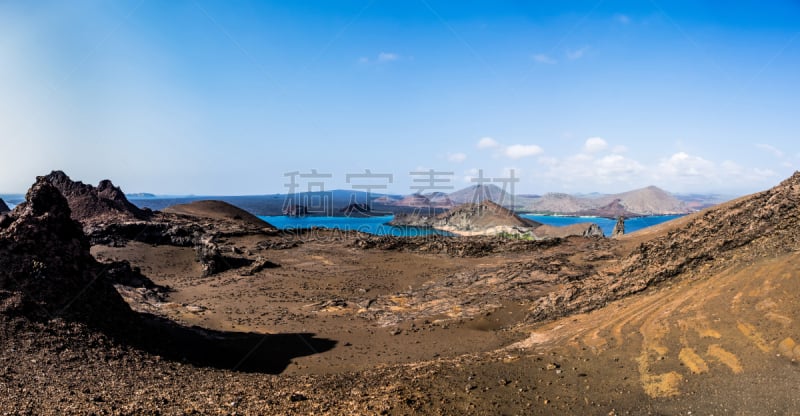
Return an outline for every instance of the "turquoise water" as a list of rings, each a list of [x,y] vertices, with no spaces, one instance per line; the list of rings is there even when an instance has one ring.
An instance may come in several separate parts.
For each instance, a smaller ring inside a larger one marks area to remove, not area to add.
[[[553,216],[522,214],[521,217],[527,218],[544,224],[558,226],[570,225],[575,223],[592,222],[598,224],[601,228],[606,236],[610,236],[617,221],[615,220],[597,217],[575,217]],[[681,215],[665,215],[661,216],[653,216],[625,219],[625,232],[629,233],[674,219],[681,217]]]
[[[393,219],[392,215],[387,216],[365,217],[342,217],[308,216],[303,218],[282,216],[260,216],[258,217],[280,229],[292,230],[293,229],[302,229],[314,227],[339,229],[349,231],[358,231],[378,235],[387,235],[411,237],[418,236],[425,236],[434,234],[447,235],[451,235],[448,233],[425,228],[405,227],[394,227],[385,224]]]
[[[280,229],[302,229],[314,227],[361,231],[367,233],[379,235],[408,236],[424,236],[434,234],[450,235],[437,230],[409,227],[396,227],[385,225],[394,218],[390,216],[366,217],[368,218],[309,216],[301,218],[282,216],[260,216],[260,218]],[[520,216],[546,224],[560,226],[586,222],[593,222],[599,225],[608,237],[617,221],[609,219],[596,217],[570,217],[531,215],[524,214]],[[654,216],[626,219],[626,233],[630,233],[640,229],[655,225],[680,217],[679,215],[670,215],[666,216]]]

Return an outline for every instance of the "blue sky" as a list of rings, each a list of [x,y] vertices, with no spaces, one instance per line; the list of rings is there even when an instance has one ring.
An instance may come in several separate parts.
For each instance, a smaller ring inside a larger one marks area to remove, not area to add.
[[[90,184],[108,177],[129,192],[184,194],[259,194],[285,191],[287,171],[330,173],[325,189],[348,189],[347,173],[392,173],[391,191],[408,194],[413,179],[408,172],[431,169],[452,173],[450,186],[462,188],[482,169],[486,177],[503,178],[514,168],[518,192],[616,192],[654,184],[674,192],[746,193],[771,187],[800,167],[800,118],[797,98],[800,91],[800,3],[793,1],[748,2],[656,1],[441,1],[434,0],[268,1],[0,1],[0,192],[23,192],[37,176],[56,168]]]

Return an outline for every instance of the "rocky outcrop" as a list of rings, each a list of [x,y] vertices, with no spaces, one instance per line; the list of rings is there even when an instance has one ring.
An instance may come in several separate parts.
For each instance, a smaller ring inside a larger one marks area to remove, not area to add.
[[[624,235],[625,231],[625,217],[623,216],[619,216],[615,225],[612,231],[611,237],[618,237]]]
[[[17,316],[38,321],[47,321],[54,318],[74,319],[94,326],[111,327],[132,317],[132,311],[113,287],[112,276],[127,278],[130,268],[102,265],[93,258],[89,251],[89,244],[79,224],[72,219],[68,203],[57,188],[41,176],[26,195],[26,201],[17,206],[6,218],[0,226],[0,313],[6,316]],[[105,274],[108,269],[113,269],[116,274]]]
[[[216,244],[214,235],[203,235],[198,240],[195,246],[195,249],[197,260],[201,263],[203,276],[209,276],[223,271],[228,269],[225,259],[222,255],[219,246]]]
[[[269,233],[277,232],[274,226],[241,209],[221,201],[197,201],[170,207],[161,212],[140,209],[128,201],[124,193],[109,180],[102,180],[97,187],[73,181],[63,171],[53,171],[49,175],[37,178],[37,182],[48,182],[65,197],[71,211],[71,217],[82,223],[91,243],[96,244],[124,245],[126,241],[134,240],[151,244],[164,244],[195,248],[198,260],[202,265],[205,276],[229,269],[231,264],[222,254],[216,239],[223,236]]]
[[[432,217],[416,214],[399,215],[389,224],[396,226],[430,227],[460,235],[477,235],[518,234],[528,232],[542,224],[520,217],[513,212],[493,202],[487,200],[479,204],[464,204],[448,211]]]
[[[417,213],[395,213],[393,220],[388,223],[389,225],[399,227],[432,228],[436,217],[435,215],[429,215]]]
[[[0,198],[0,215],[4,214],[10,211],[10,209],[2,198]]]
[[[36,179],[43,180],[53,185],[67,200],[72,213],[72,218],[84,224],[113,221],[132,220],[147,220],[151,215],[151,211],[140,209],[128,201],[124,193],[109,180],[102,180],[97,187],[72,180],[62,171],[54,171],[47,175]]]
[[[527,239],[511,239],[501,236],[479,236],[453,237],[434,235],[416,238],[403,238],[391,236],[382,236],[360,233],[353,240],[350,246],[360,249],[374,249],[439,254],[444,254],[456,257],[480,257],[500,253],[529,252],[544,248],[557,246],[562,241],[559,239],[547,239],[543,240]]]
[[[594,238],[603,238],[604,234],[601,228],[597,224],[588,222],[586,223],[580,223],[563,226],[542,225],[534,230],[534,236],[542,238],[564,238],[572,236],[576,236]]]
[[[204,277],[239,266],[238,261],[222,254],[229,251],[218,242],[224,237],[248,235],[272,235],[278,232],[275,227],[244,210],[222,201],[207,200],[171,206],[161,212],[152,212],[147,221],[137,220],[124,220],[98,223],[91,220],[84,228],[92,244],[123,246],[129,241],[137,241],[157,245],[171,245],[183,247],[193,247],[196,252],[196,259],[201,263]]]

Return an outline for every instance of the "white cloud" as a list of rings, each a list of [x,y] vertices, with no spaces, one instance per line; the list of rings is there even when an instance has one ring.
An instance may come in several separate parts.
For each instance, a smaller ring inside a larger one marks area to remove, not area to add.
[[[603,139],[599,137],[593,137],[587,139],[584,145],[584,151],[588,153],[597,153],[604,150],[608,147],[608,143]]]
[[[715,164],[712,162],[701,157],[690,155],[684,152],[678,152],[660,162],[659,167],[660,172],[669,176],[682,177],[711,177],[715,175]]]
[[[463,162],[467,159],[467,155],[465,153],[457,152],[458,153],[454,153],[448,154],[448,160],[452,162],[459,163]]]
[[[400,57],[397,53],[382,52],[378,54],[378,59],[377,57],[378,62],[389,62],[398,60]]]
[[[777,148],[771,145],[767,144],[756,144],[756,147],[763,151],[767,152],[771,154],[777,158],[783,158],[785,154],[784,153],[784,152]]]
[[[566,53],[567,58],[571,60],[576,60],[582,58],[589,48],[588,46],[585,46],[575,50],[568,50]]]
[[[555,166],[559,163],[559,159],[555,157],[549,156],[543,156],[538,159],[539,163],[546,166]]]
[[[719,176],[722,181],[730,181],[757,182],[777,176],[777,173],[770,169],[762,169],[758,168],[748,169],[730,160],[727,160],[720,163]]]
[[[629,151],[625,146],[614,145],[599,137],[593,137],[586,140],[578,152],[568,156],[544,155],[536,159],[539,168],[531,175],[551,190],[565,190],[569,189],[584,191],[618,192],[650,185],[655,185],[674,192],[740,192],[767,188],[775,184],[775,180],[783,175],[784,166],[778,163],[768,168],[741,165],[731,160],[718,161],[681,151],[653,161],[647,164],[628,156]],[[770,146],[758,147],[777,156],[780,150]],[[789,161],[783,152],[784,158],[777,162]]]
[[[386,52],[381,52],[374,58],[364,56],[360,57],[357,61],[361,64],[371,64],[369,63],[384,64],[401,60],[402,56],[396,53]]]
[[[624,14],[616,14],[614,17],[615,21],[622,24],[629,24],[631,21],[630,17]]]
[[[546,54],[536,54],[532,56],[533,60],[539,63],[546,64],[556,64],[557,62],[558,61],[551,57]]]
[[[644,166],[638,162],[618,154],[612,154],[599,159],[594,162],[595,171],[598,176],[602,178],[609,178],[620,177],[629,178],[640,173],[645,170]]]
[[[472,168],[464,172],[463,181],[467,183],[471,183],[473,178],[478,177],[479,173],[479,169],[475,168]]]
[[[491,137],[484,137],[479,140],[477,144],[477,148],[482,149],[495,148],[499,146],[499,142],[498,142],[494,139]]]
[[[616,183],[629,184],[625,187],[632,187],[647,169],[637,161],[618,154],[611,154],[598,158],[593,155],[585,153],[580,153],[563,158],[540,158],[538,162],[547,168],[541,176],[560,183],[567,184],[574,183],[586,187],[586,190],[597,190],[596,185],[600,184],[604,185]]]
[[[538,155],[543,153],[543,149],[536,145],[525,145],[517,144],[509,146],[505,149],[504,154],[508,157],[512,159],[516,159]]]

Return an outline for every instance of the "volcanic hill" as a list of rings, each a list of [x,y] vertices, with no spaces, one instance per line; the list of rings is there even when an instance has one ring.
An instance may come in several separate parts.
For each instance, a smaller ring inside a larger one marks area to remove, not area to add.
[[[201,219],[210,219],[220,221],[235,221],[255,227],[264,229],[275,230],[275,227],[252,214],[242,209],[223,201],[213,200],[202,200],[184,204],[174,205],[164,209],[164,213],[184,215]]]

